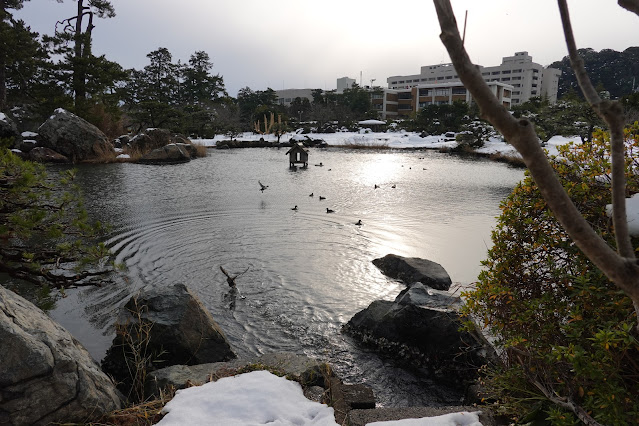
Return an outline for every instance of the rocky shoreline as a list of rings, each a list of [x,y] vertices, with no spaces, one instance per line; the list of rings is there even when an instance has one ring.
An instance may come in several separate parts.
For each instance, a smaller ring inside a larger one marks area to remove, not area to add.
[[[394,301],[375,301],[343,326],[343,331],[381,354],[408,361],[417,366],[428,369],[440,384],[462,389],[465,395],[464,404],[444,407],[377,408],[373,389],[363,384],[345,384],[335,373],[330,365],[298,354],[274,353],[248,359],[237,359],[223,332],[196,296],[184,285],[176,284],[167,288],[148,287],[132,297],[121,309],[116,325],[117,334],[100,368],[78,341],[29,302],[0,286],[0,336],[3,342],[0,352],[0,422],[11,424],[47,424],[53,422],[76,422],[97,421],[125,404],[173,393],[179,389],[258,369],[265,369],[301,383],[306,398],[333,406],[338,424],[362,425],[372,421],[431,416],[463,411],[483,411],[482,424],[496,424],[489,411],[479,406],[476,384],[478,367],[495,360],[492,349],[477,331],[461,331],[462,321],[457,312],[461,299],[446,292],[450,285],[450,278],[440,265],[426,260],[389,255],[373,261],[387,275],[401,280],[407,286]],[[424,285],[424,281],[441,289]]]

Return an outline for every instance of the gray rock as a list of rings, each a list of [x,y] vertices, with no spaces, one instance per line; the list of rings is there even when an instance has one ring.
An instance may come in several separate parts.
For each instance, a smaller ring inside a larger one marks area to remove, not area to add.
[[[0,112],[0,138],[14,138],[19,143],[22,139],[22,137],[15,122],[6,115]]]
[[[140,163],[151,164],[171,164],[188,162],[192,159],[190,154],[183,144],[170,144],[160,148],[154,149],[149,153],[142,156],[139,160]]]
[[[106,155],[115,155],[113,146],[104,133],[96,127],[76,115],[62,109],[57,109],[52,116],[41,125],[38,130],[41,145],[51,149],[69,158],[73,163],[94,161],[98,160]]]
[[[417,258],[407,258],[388,253],[384,258],[373,259],[373,264],[379,268],[384,274],[392,278],[399,279],[409,286],[416,282],[420,282],[432,288],[440,290],[448,290],[452,283],[450,277],[444,268],[439,264],[425,259]]]
[[[360,409],[350,411],[347,418],[349,426],[364,426],[370,423],[408,419],[416,419],[440,416],[446,414],[462,412],[474,412],[481,411],[479,418],[483,426],[494,426],[496,423],[491,412],[482,407],[466,406],[449,406],[447,407],[416,407],[394,408]]]
[[[120,329],[102,362],[103,370],[123,383],[120,388],[127,394],[132,383],[128,366],[133,358],[130,345],[125,344],[127,334],[136,343],[142,343],[146,354],[153,363],[146,365],[147,371],[162,367],[177,365],[193,365],[230,360],[236,357],[223,332],[196,296],[189,291],[184,284],[177,284],[162,288],[153,286],[145,288],[137,295],[133,296],[121,310],[115,326]],[[140,329],[147,330],[148,338],[141,342],[135,337]]]
[[[28,157],[31,161],[43,163],[70,163],[69,158],[49,148],[43,147],[36,147],[28,152]]]
[[[98,420],[103,415],[121,407],[121,402],[113,384],[90,356],[86,349],[65,330],[30,302],[0,286],[0,375],[0,424],[23,425],[41,425],[72,422],[84,423]]]
[[[30,152],[31,150],[37,146],[37,141],[32,139],[25,139],[20,143],[18,145],[18,149],[26,153]]]
[[[462,304],[460,297],[451,295],[451,294],[445,291],[433,289],[418,282],[405,289],[396,297],[395,302],[402,305],[410,304],[438,310],[458,310]]]
[[[122,148],[129,145],[130,141],[130,137],[127,135],[121,135],[113,141],[113,144],[115,148]]]
[[[458,313],[453,310],[432,309],[410,304],[403,304],[379,300],[371,303],[369,307],[355,314],[343,329],[347,333],[374,347],[381,352],[393,357],[407,359],[431,370],[435,376],[463,390],[467,388],[469,382],[476,378],[478,369],[493,359],[494,352],[480,333],[476,331],[471,332],[461,330],[463,323]]]
[[[159,396],[161,391],[171,387],[177,389],[185,388],[189,384],[203,384],[225,376],[229,373],[250,365],[259,365],[277,370],[294,377],[298,378],[305,383],[325,387],[322,373],[330,375],[330,368],[327,373],[325,364],[306,356],[289,353],[268,353],[255,358],[243,359],[237,359],[225,362],[220,362],[189,366],[185,365],[176,365],[156,370],[148,374],[145,384],[145,394]]]

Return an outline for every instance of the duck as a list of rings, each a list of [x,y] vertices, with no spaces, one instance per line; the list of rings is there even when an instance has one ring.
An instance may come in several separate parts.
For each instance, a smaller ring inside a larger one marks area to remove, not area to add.
[[[259,186],[260,184],[260,189],[262,192],[270,186],[262,184],[258,179]]]
[[[359,226],[363,225],[362,221],[360,220],[362,219],[359,220],[354,224]]]
[[[292,208],[290,209],[296,211],[298,210],[298,209],[297,205],[296,205]]]
[[[326,211],[326,213],[334,213],[334,210],[333,210],[329,208],[327,208]]]
[[[326,199],[326,197],[320,196],[319,195],[319,199],[320,201]]]
[[[311,197],[315,196],[314,195],[314,193],[312,193],[308,196]]]
[[[374,186],[374,189],[378,189],[379,187],[376,183]]]
[[[396,185],[394,184],[390,187],[392,188],[396,188]]]

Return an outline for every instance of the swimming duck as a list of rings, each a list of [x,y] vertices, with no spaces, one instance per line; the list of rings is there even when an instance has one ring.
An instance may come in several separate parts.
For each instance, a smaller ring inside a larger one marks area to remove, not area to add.
[[[363,225],[361,219],[359,220],[354,224],[359,226]]]
[[[298,209],[297,205],[296,205],[292,208],[290,209],[296,211],[298,210]]]
[[[328,213],[334,213],[334,210],[327,208],[326,211]]]
[[[327,198],[326,197],[320,196],[319,195],[319,200],[323,200]]]

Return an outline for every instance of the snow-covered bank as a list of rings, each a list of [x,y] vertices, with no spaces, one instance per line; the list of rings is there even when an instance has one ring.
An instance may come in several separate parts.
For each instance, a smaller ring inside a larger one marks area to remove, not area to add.
[[[337,146],[356,145],[373,147],[377,146],[395,149],[427,149],[454,148],[458,143],[454,141],[447,141],[444,135],[433,135],[421,137],[419,133],[402,131],[394,132],[373,132],[366,130],[358,132],[310,133],[305,135],[293,133],[282,135],[281,141],[297,140],[302,141],[308,137],[314,140],[320,139],[324,141],[330,146]],[[519,154],[512,145],[508,144],[498,137],[488,139],[483,147],[476,150],[479,154],[500,154],[519,157]],[[557,146],[573,141],[580,142],[579,137],[573,137],[553,136],[545,145],[550,155],[557,155]],[[277,137],[273,135],[262,135],[249,132],[237,135],[236,140],[245,141],[257,141],[262,138],[269,142],[277,142]],[[212,139],[194,139],[193,142],[212,147],[221,141],[228,140],[227,136],[219,135]]]
[[[164,409],[167,414],[158,424],[163,426],[176,425],[218,425],[231,426],[268,424],[276,426],[297,425],[337,426],[334,417],[333,408],[306,399],[299,384],[265,371],[252,372],[225,378],[199,386],[180,390]],[[427,418],[369,423],[369,425],[382,426],[481,426],[478,413],[462,412]]]

